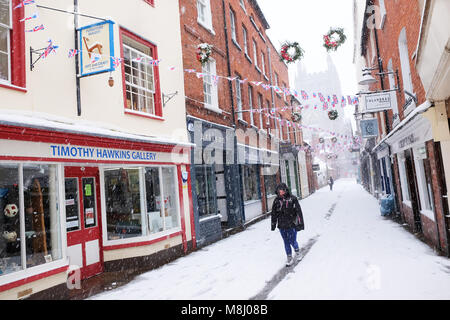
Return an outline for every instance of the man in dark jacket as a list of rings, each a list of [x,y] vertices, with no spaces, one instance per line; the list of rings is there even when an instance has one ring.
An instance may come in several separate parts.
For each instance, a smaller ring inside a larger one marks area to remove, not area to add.
[[[295,196],[291,195],[290,191],[286,184],[282,183],[277,186],[276,190],[277,196],[273,202],[271,216],[271,230],[274,231],[277,226],[283,239],[287,256],[287,261],[286,266],[291,266],[294,261],[292,257],[292,252],[291,245],[294,249],[298,260],[299,256],[299,247],[296,239],[297,235],[297,231],[304,230],[304,222],[301,208],[298,200]]]

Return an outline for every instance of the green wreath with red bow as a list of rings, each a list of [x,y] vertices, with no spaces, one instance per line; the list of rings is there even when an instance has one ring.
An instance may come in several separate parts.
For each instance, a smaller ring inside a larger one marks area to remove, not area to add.
[[[281,57],[281,61],[283,61],[286,63],[293,63],[299,60],[303,57],[304,53],[304,51],[297,42],[284,42],[286,43],[282,44],[280,53]]]
[[[324,40],[324,44],[322,45],[327,49],[328,53],[330,51],[336,51],[346,40],[346,36],[344,33],[344,29],[342,28],[331,28],[329,32],[325,35],[323,36]]]

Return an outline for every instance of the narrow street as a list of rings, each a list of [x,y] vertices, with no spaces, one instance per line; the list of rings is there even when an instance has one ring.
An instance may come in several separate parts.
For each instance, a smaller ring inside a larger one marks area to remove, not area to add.
[[[127,285],[90,297],[95,300],[122,299],[153,299],[157,300],[186,299],[204,300],[227,299],[294,299],[298,300],[315,299],[450,299],[450,262],[447,258],[436,255],[430,247],[419,241],[399,224],[380,216],[378,201],[352,179],[336,181],[333,192],[327,186],[301,202],[307,230],[298,233],[299,243],[302,249],[302,259],[289,269],[284,266],[286,258],[281,237],[278,231],[270,232],[270,219],[266,219],[251,226],[246,230],[201,249],[160,268],[141,275]]]

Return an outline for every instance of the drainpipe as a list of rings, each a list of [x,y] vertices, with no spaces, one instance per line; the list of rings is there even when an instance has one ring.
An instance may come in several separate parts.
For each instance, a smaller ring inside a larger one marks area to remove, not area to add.
[[[75,55],[76,81],[76,86],[77,108],[77,115],[81,117],[81,96],[80,83],[80,79],[78,75],[79,69],[79,55]],[[82,49],[78,47],[79,43],[78,30],[78,15],[76,14],[74,15],[75,37],[75,44],[74,48],[78,49]],[[78,14],[78,0],[74,0],[74,12]]]

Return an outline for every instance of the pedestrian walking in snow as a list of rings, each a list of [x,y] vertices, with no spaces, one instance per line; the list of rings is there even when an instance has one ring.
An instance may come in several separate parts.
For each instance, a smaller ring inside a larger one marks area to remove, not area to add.
[[[277,186],[276,191],[277,196],[273,202],[271,216],[271,230],[273,231],[278,227],[283,240],[287,257],[286,266],[291,266],[294,262],[292,255],[292,246],[295,251],[295,259],[299,259],[299,246],[296,239],[297,237],[297,232],[304,229],[304,222],[301,208],[298,200],[295,196],[291,195],[290,191],[286,184],[282,183]]]
[[[333,178],[330,176],[328,180],[328,183],[330,187],[330,191],[332,191],[333,186],[334,182]]]

